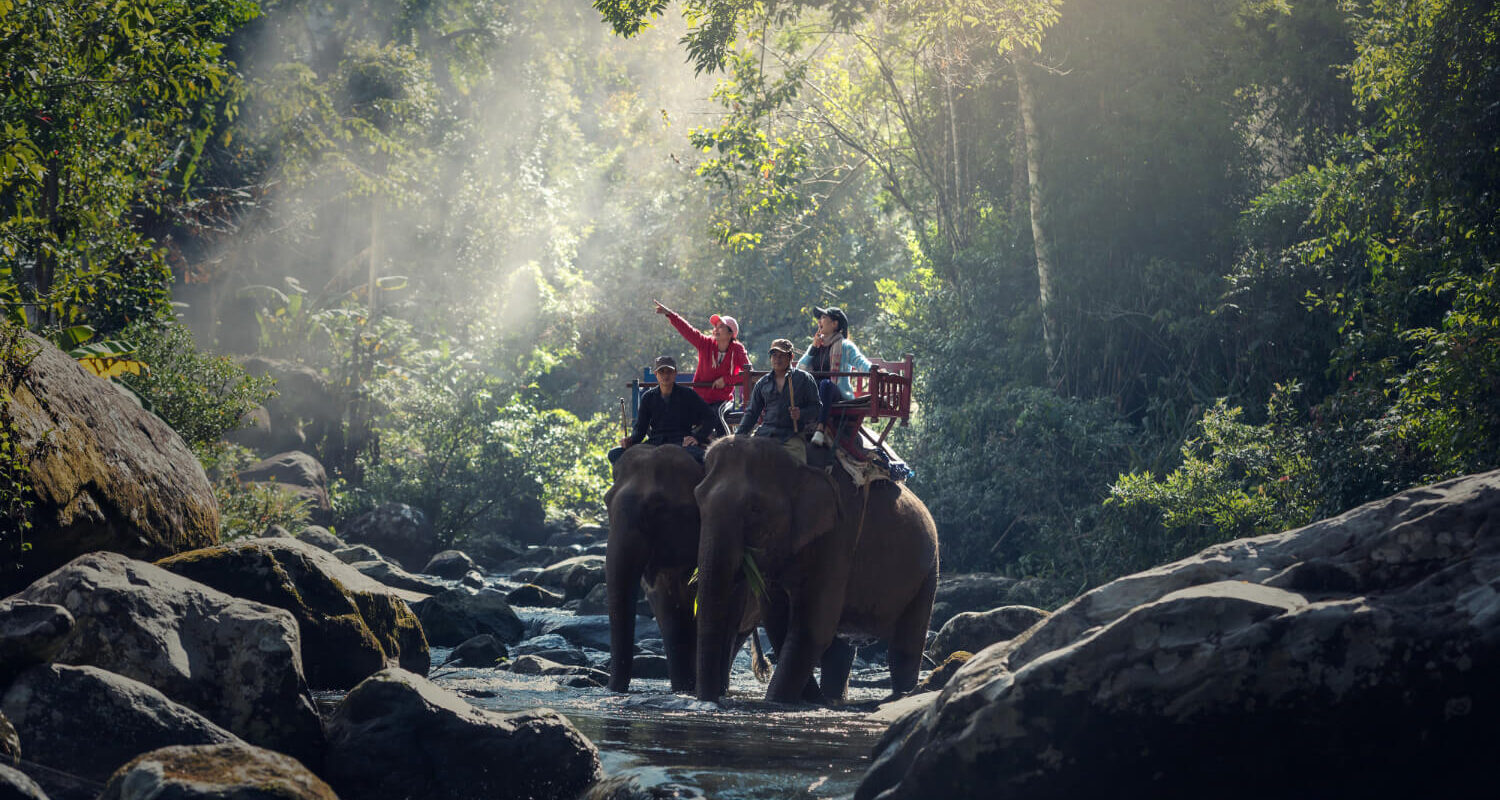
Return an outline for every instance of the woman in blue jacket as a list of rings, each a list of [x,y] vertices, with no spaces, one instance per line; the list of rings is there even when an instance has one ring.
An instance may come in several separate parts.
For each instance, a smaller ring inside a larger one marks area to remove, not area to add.
[[[799,368],[813,372],[874,372],[878,370],[848,337],[848,316],[838,307],[820,308],[814,307],[818,327],[811,346],[798,362]],[[849,376],[842,376],[835,379],[825,378],[819,380],[819,397],[822,403],[822,409],[817,420],[818,428],[812,440],[813,445],[826,446],[830,443],[834,432],[827,423],[832,404],[837,401],[855,399]]]

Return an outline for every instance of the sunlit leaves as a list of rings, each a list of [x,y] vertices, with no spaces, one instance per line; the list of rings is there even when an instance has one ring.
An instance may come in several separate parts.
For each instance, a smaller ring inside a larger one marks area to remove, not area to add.
[[[0,106],[0,243],[20,267],[9,276],[44,319],[65,321],[80,314],[103,277],[142,286],[160,278],[160,259],[123,218],[128,211],[154,205],[190,180],[199,148],[182,146],[205,126],[203,109],[219,100],[231,82],[231,67],[222,60],[223,37],[259,11],[251,0],[118,0],[110,4],[82,0],[27,0],[13,4],[0,18],[0,74],[5,75]]]

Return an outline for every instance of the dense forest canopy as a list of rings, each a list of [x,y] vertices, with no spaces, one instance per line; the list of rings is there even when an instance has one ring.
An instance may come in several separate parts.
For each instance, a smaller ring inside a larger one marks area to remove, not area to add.
[[[147,365],[118,377],[189,440],[220,479],[228,533],[299,515],[297,507],[239,489],[232,471],[246,456],[219,438],[272,389],[216,354],[258,355],[316,370],[338,406],[313,448],[334,475],[341,514],[395,499],[424,508],[447,540],[599,513],[623,384],[658,352],[689,356],[687,346],[650,311],[658,297],[700,326],[714,312],[735,314],[755,358],[778,336],[807,339],[813,305],[843,306],[866,353],[917,356],[917,416],[895,439],[939,523],[948,571],[991,570],[1031,579],[1042,604],[1222,539],[1285,529],[1424,481],[1496,467],[1500,456],[1500,296],[1496,267],[1500,165],[1500,11],[1480,0],[1142,0],[782,1],[384,0],[0,1],[0,298],[9,319],[79,351]],[[24,457],[0,439],[0,512],[24,515]]]

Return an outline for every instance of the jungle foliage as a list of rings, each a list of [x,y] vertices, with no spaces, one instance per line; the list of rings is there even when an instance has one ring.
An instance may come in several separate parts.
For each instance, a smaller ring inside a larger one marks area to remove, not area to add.
[[[195,361],[157,320],[176,311],[205,348],[265,355],[311,368],[328,385],[338,429],[314,444],[347,511],[394,499],[422,506],[448,540],[537,525],[547,514],[598,515],[623,386],[652,355],[688,349],[650,310],[658,297],[701,326],[714,311],[736,315],[753,358],[776,336],[807,337],[813,305],[842,305],[869,355],[916,354],[918,415],[894,436],[941,528],[945,568],[1045,578],[1056,599],[1227,538],[1278,531],[1426,481],[1500,466],[1500,277],[1496,271],[1500,160],[1500,12],[1482,0],[899,0],[733,0],[538,2],[532,0],[115,2],[0,0],[0,297],[11,319],[48,332],[83,324],[110,340],[158,338],[149,379],[128,378],[192,440],[210,441],[255,389],[221,361]],[[295,511],[245,501],[242,528]]]

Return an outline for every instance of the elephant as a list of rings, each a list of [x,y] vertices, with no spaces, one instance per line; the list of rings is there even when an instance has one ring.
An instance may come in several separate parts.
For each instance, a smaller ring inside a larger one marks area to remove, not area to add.
[[[878,480],[860,490],[845,471],[835,465],[831,474],[799,464],[772,437],[732,437],[715,442],[706,453],[706,474],[694,491],[702,523],[698,554],[697,697],[715,702],[727,690],[727,655],[732,655],[734,598],[747,590],[741,564],[749,549],[766,586],[762,606],[766,627],[778,657],[765,699],[792,703],[807,697],[815,662],[822,662],[822,694],[832,700],[843,700],[854,649],[837,636],[872,636],[888,642],[892,696],[910,693],[917,680],[938,578],[937,526],[923,503],[903,484]]]
[[[639,443],[625,450],[613,467],[614,483],[605,496],[610,521],[605,566],[611,645],[609,689],[620,693],[629,690],[635,645],[636,588],[643,583],[665,645],[670,680],[673,691],[692,691],[695,684],[694,662],[696,631],[693,615],[694,594],[689,582],[697,563],[700,519],[693,491],[704,469],[685,449],[675,445],[654,446]]]

